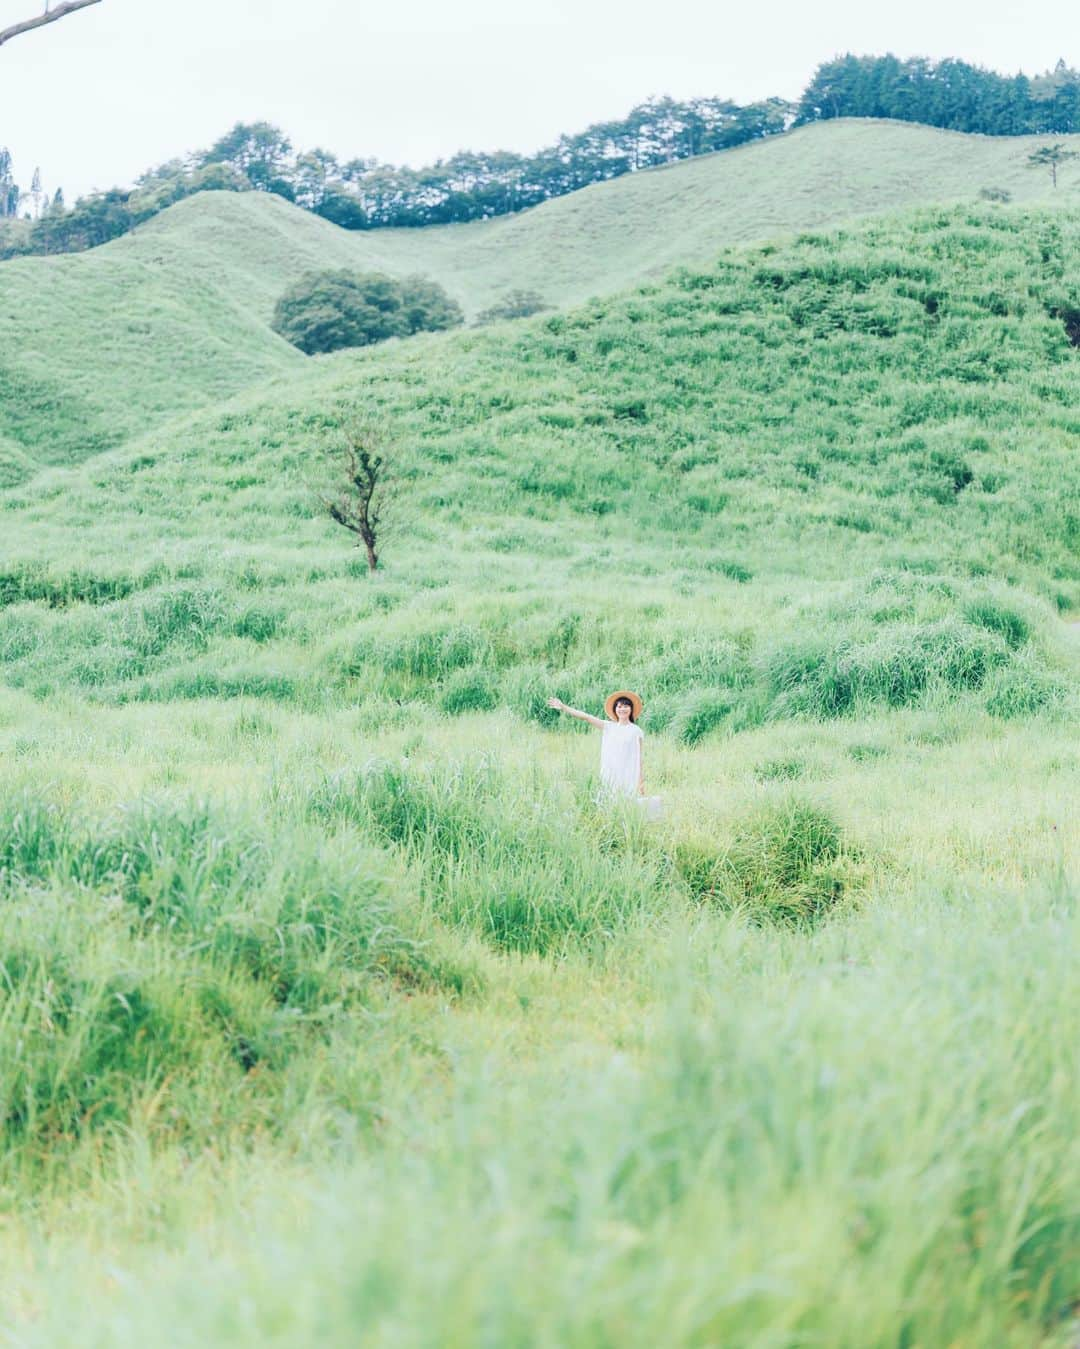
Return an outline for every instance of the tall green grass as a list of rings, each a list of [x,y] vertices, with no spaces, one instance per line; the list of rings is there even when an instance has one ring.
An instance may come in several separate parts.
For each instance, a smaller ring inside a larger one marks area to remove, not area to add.
[[[505,1050],[483,1035],[455,1047],[448,1101],[430,1115],[414,1102],[388,1130],[377,1156],[356,1156],[293,1187],[286,1173],[262,1170],[245,1196],[175,1196],[168,1180],[158,1181],[159,1203],[185,1215],[181,1248],[130,1247],[111,1292],[98,1292],[103,1244],[66,1234],[57,1240],[55,1265],[37,1257],[18,1281],[21,1343],[82,1342],[90,1300],[95,1334],[121,1346],[165,1333],[173,1343],[291,1344],[299,1340],[395,1342],[680,1345],[820,1342],[863,1349],[910,1344],[1011,1347],[1052,1341],[1068,1320],[1076,1240],[1075,1078],[1068,1061],[1079,1025],[1067,937],[1075,937],[1075,903],[1065,894],[1018,907],[1015,896],[931,895],[881,905],[855,927],[780,941],[739,925],[699,925],[624,953],[651,1014],[624,1032],[622,1048],[552,1046],[544,1063],[530,1062],[540,996],[503,1029]],[[546,996],[590,1005],[586,971],[568,968],[543,985]],[[55,1297],[60,1282],[85,1294]]]
[[[255,811],[193,803],[143,802],[102,817],[23,793],[0,803],[0,1058],[6,1067],[0,1094],[0,1171],[30,1156],[42,1160],[113,1124],[130,1122],[147,1099],[164,1096],[171,1106],[162,1120],[165,1133],[205,1147],[214,1137],[215,1095],[242,1100],[237,1112],[249,1130],[266,1127],[263,1112],[278,1088],[274,1076],[306,1056],[318,1056],[335,1026],[369,998],[378,981],[461,990],[469,975],[421,936],[403,870],[352,831],[318,832],[279,809],[273,821]],[[264,1075],[261,1092],[241,1087],[257,1070]]]
[[[662,850],[649,846],[640,820],[630,811],[614,815],[539,783],[515,783],[490,760],[476,759],[441,769],[373,763],[355,779],[328,783],[312,803],[317,815],[352,820],[385,844],[398,846],[423,875],[427,906],[438,920],[474,931],[501,950],[558,954],[577,948],[587,949],[643,917],[661,915],[673,897],[670,870]]]

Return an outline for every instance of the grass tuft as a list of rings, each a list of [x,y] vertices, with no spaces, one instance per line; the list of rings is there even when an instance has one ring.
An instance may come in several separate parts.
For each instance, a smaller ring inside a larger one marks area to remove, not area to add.
[[[737,824],[731,842],[721,850],[696,841],[677,845],[675,856],[677,868],[693,897],[740,909],[753,918],[789,923],[816,920],[834,908],[851,886],[853,856],[837,820],[826,809],[793,795],[762,805]]]

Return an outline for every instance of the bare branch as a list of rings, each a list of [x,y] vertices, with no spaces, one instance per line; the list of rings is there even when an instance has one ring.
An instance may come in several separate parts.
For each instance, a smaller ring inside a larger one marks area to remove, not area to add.
[[[91,5],[101,3],[101,0],[66,0],[51,11],[47,6],[44,13],[33,18],[20,22],[0,31],[0,46],[13,38],[35,29],[55,22]]]

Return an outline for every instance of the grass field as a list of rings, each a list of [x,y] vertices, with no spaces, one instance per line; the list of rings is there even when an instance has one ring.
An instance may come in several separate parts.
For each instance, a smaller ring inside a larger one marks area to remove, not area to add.
[[[967,204],[905,213],[743,249],[545,317],[270,368],[232,399],[183,416],[146,401],[153,381],[134,366],[114,447],[87,458],[65,404],[51,411],[66,459],[0,492],[0,1195],[5,1214],[0,1317],[11,1345],[472,1345],[1067,1349],[1075,1341],[1080,1214],[1076,744],[1080,529],[1076,352],[1068,338],[1080,229],[1067,211]],[[407,490],[407,517],[374,576],[314,506],[322,451],[356,409],[395,428]],[[549,692],[591,709],[622,683],[645,695],[646,783],[666,801],[661,825],[595,805],[596,735],[546,708]],[[181,370],[187,351],[151,333],[145,360]]]

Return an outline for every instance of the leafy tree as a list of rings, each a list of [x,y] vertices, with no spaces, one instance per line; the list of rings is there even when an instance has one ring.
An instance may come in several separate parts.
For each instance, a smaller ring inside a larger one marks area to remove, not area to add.
[[[802,96],[798,108],[796,125],[839,117],[886,117],[968,132],[996,135],[1059,134],[1080,130],[1080,74],[1060,61],[1052,72],[1030,79],[1022,75],[1008,77],[950,58],[935,63],[920,57],[902,61],[894,56],[859,57],[849,53],[819,66]]]
[[[504,319],[515,319],[527,317],[551,308],[537,291],[528,289],[515,289],[507,292],[491,306],[477,314],[476,320],[477,324],[484,324]]]
[[[292,173],[294,185],[294,201],[305,209],[317,212],[334,184],[340,182],[340,171],[336,158],[328,151],[316,149],[298,155]]]
[[[20,196],[20,190],[15,182],[13,174],[13,165],[10,152],[5,148],[0,150],[0,218],[4,219],[11,218],[17,215]]]
[[[1078,152],[1067,149],[1061,142],[1042,147],[1030,153],[1027,157],[1027,164],[1032,167],[1050,167],[1053,188],[1057,187],[1058,168],[1065,162],[1077,158]]]
[[[792,106],[777,98],[743,108],[725,99],[700,99],[685,103],[662,97],[638,105],[623,119],[595,124],[529,157],[503,151],[484,153],[465,151],[423,169],[400,168],[360,158],[340,164],[330,152],[318,149],[294,156],[290,141],[281,130],[267,122],[239,123],[207,150],[186,159],[171,161],[141,176],[133,193],[98,194],[89,208],[65,224],[57,220],[28,243],[31,251],[75,251],[103,233],[89,226],[86,214],[102,216],[104,197],[124,196],[131,226],[197,192],[209,190],[258,190],[277,194],[347,229],[414,226],[489,218],[523,209],[590,184],[640,169],[744,143],[785,130],[795,112]]]
[[[465,318],[459,304],[448,295],[441,285],[421,275],[413,275],[403,279],[398,285],[400,300],[400,311],[408,335],[423,331],[443,331],[462,324]]]
[[[223,162],[216,162],[197,167],[185,161],[173,160],[150,171],[138,178],[136,191],[131,195],[130,203],[137,222],[147,219],[186,198],[202,191],[224,191],[243,192],[252,190],[249,180],[231,165]]]
[[[114,189],[81,199],[72,210],[56,212],[48,211],[32,224],[29,237],[32,251],[47,254],[81,251],[98,246],[129,231],[138,219],[128,203],[132,194]]]
[[[362,205],[354,196],[343,190],[328,190],[315,210],[315,214],[345,229],[358,230],[369,228],[370,221]]]
[[[34,219],[39,218],[48,202],[48,197],[44,191],[40,168],[35,168],[32,178],[30,191],[24,197],[29,209],[23,214],[28,214]]]
[[[367,345],[393,337],[407,336],[422,330],[442,330],[463,322],[462,310],[438,285],[419,276],[399,281],[380,273],[359,274],[346,270],[308,272],[282,295],[275,308],[272,325],[277,332],[308,355]]]
[[[786,130],[795,112],[794,106],[776,98],[742,108],[724,99],[701,99],[686,103],[663,97],[637,105],[624,119],[594,124],[578,134],[565,136],[530,158],[502,151],[485,154],[465,151],[420,171],[359,161],[344,166],[342,180],[362,208],[362,227],[411,226],[479,219],[522,209],[593,183],[694,155],[741,144]]]
[[[14,218],[0,219],[0,261],[26,255],[31,252],[28,223]]]
[[[196,158],[196,167],[202,168],[212,164],[225,164],[246,178],[252,188],[294,199],[296,191],[289,164],[292,149],[291,142],[278,128],[267,122],[238,123],[209,149]]]

